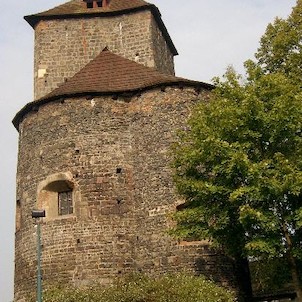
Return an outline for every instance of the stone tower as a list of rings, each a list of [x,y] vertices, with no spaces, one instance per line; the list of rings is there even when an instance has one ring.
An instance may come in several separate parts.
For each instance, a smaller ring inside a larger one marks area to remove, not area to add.
[[[172,180],[172,173],[169,163],[169,149],[175,138],[176,131],[184,125],[191,108],[196,102],[207,98],[211,85],[174,76],[173,57],[177,52],[156,7],[142,0],[113,0],[93,1],[74,0],[42,13],[24,17],[35,30],[35,100],[27,104],[16,114],[13,123],[19,133],[19,147],[17,181],[15,271],[15,302],[26,301],[26,297],[35,290],[36,248],[31,211],[36,208],[47,210],[41,226],[43,243],[42,260],[43,281],[47,283],[63,281],[76,286],[92,282],[109,283],[115,276],[135,271],[140,271],[152,274],[176,271],[184,268],[213,277],[222,283],[234,284],[232,266],[223,256],[210,249],[207,242],[178,242],[168,236],[167,231],[171,223],[168,216],[182,201],[175,191]]]
[[[35,52],[34,67],[35,99],[38,99],[51,91],[72,76],[93,59],[107,46],[112,52],[149,67],[153,67],[162,72],[174,75],[173,56],[177,55],[177,51],[167,31],[157,7],[142,0],[100,1],[84,0],[74,0],[50,10],[34,15],[24,17],[35,30]]]

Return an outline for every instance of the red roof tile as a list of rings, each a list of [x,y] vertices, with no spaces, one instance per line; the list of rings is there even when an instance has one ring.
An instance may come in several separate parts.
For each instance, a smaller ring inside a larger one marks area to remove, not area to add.
[[[71,97],[88,96],[111,94],[117,94],[133,92],[137,92],[163,86],[172,86],[176,85],[183,86],[192,86],[197,88],[212,89],[212,85],[206,83],[190,80],[161,73],[156,70],[117,55],[105,49],[93,60],[66,82],[42,98],[33,102],[29,103],[18,112],[13,121],[16,128],[17,128],[24,115],[35,107],[48,102],[54,101],[58,99]]]

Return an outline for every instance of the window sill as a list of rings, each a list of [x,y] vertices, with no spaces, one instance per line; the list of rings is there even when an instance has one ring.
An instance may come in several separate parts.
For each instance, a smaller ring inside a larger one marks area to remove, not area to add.
[[[76,215],[74,214],[70,214],[66,215],[52,217],[48,217],[47,219],[47,217],[43,219],[43,223],[51,222],[55,221],[59,221],[66,220],[75,221],[76,219]]]

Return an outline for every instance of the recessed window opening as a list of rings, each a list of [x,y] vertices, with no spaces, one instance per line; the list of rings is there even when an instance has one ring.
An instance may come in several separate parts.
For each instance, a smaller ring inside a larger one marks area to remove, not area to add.
[[[70,181],[61,179],[63,180],[55,180],[49,183],[40,191],[38,199],[41,204],[41,208],[46,209],[46,215],[47,219],[62,218],[69,215],[74,214],[74,205],[75,203],[74,198],[75,194],[74,189],[74,185]]]
[[[73,214],[73,205],[72,194],[72,190],[67,190],[69,191],[58,192],[58,215],[60,216],[64,215]]]
[[[18,200],[16,202],[16,231],[20,230],[21,226],[21,202],[22,201]]]
[[[90,9],[91,8],[101,7],[105,7],[107,5],[107,1],[105,0],[84,0],[86,3],[86,7]]]

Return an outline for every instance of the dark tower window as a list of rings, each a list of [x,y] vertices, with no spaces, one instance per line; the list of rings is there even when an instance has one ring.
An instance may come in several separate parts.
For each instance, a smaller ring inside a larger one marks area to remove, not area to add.
[[[84,0],[85,3],[86,1],[86,7],[89,8],[102,7],[106,6],[106,5],[108,2],[108,0],[107,1],[105,0]]]
[[[71,214],[73,213],[73,204],[72,195],[72,191],[70,190],[71,191],[58,192],[58,212],[59,216]]]

